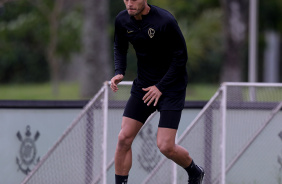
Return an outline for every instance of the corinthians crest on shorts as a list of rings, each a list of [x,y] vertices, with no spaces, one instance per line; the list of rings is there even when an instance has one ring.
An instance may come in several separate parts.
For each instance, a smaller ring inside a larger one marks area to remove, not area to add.
[[[282,156],[278,156],[278,159],[277,159],[279,166],[280,164],[280,169],[278,170],[282,171]],[[280,139],[282,140],[282,130],[279,134]]]
[[[159,154],[157,146],[155,142],[156,137],[153,133],[152,127],[151,124],[148,124],[147,127],[142,130],[139,134],[141,136],[142,142],[141,152],[138,155],[138,160],[141,166],[145,171],[149,172],[153,170],[160,160],[161,156]]]
[[[33,137],[31,136],[32,134],[30,130],[30,126],[29,125],[26,127],[26,131],[25,136],[24,138],[18,130],[17,135],[16,133],[18,139],[21,143],[19,153],[19,157],[16,158],[16,162],[18,166],[18,170],[22,171],[26,175],[31,171],[30,166],[35,165],[39,162],[40,158],[41,157],[37,157],[37,150],[35,144],[36,140],[38,140],[40,133],[37,131]]]

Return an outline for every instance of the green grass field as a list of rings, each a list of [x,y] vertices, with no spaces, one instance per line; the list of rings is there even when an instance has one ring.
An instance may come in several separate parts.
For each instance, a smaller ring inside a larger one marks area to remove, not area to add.
[[[198,100],[202,100],[207,101],[213,96],[220,86],[221,85],[211,84],[188,84],[186,95],[186,100],[193,100],[197,101]]]
[[[50,83],[46,83],[42,84],[16,84],[4,85],[0,85],[0,100],[77,100],[81,99],[79,93],[79,84],[77,83],[63,83],[59,85],[59,92],[57,96],[54,96],[52,92],[52,87]]]
[[[52,95],[52,87],[50,83],[45,83],[43,84],[10,84],[0,85],[0,100],[81,100],[80,94],[79,83],[61,83],[59,86],[59,92],[57,96]],[[203,100],[205,101],[210,99],[219,87],[218,85],[198,84],[189,84],[187,89],[187,93],[186,100]]]

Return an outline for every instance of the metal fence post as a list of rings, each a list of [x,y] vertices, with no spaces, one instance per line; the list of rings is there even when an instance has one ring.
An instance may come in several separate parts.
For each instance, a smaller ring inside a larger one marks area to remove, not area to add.
[[[227,86],[228,85],[224,84],[222,86],[222,96],[221,109],[222,113],[221,114],[222,128],[222,132],[221,149],[222,158],[221,165],[221,184],[225,184],[225,174],[226,156],[226,120],[227,96]]]
[[[103,146],[102,144],[103,152],[103,160],[102,173],[103,177],[102,178],[103,184],[107,184],[107,137],[108,113],[108,82],[104,82],[104,91],[103,108]]]

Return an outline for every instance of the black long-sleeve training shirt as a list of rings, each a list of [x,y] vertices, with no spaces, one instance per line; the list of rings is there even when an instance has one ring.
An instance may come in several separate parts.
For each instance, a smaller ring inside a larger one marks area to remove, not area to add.
[[[168,11],[152,5],[148,5],[152,8],[147,15],[142,16],[142,20],[137,20],[128,14],[127,10],[122,11],[117,15],[115,23],[114,55],[115,67],[115,74],[125,74],[127,63],[127,54],[129,42],[132,44],[136,52],[137,60],[137,77],[134,81],[131,92],[131,94],[142,98],[146,92],[141,89],[154,85],[162,92],[163,96],[174,98],[185,95],[185,91],[188,79],[187,78],[186,63],[188,58],[186,44],[180,29],[174,17]]]

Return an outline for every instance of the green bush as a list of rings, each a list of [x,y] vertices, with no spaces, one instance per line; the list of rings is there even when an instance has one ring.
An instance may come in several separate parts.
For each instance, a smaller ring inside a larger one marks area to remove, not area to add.
[[[39,18],[34,15],[32,11],[32,7],[27,3],[21,0],[19,4],[13,3],[9,3],[5,4],[5,13],[2,15],[0,23],[0,38],[1,42],[0,47],[0,83],[6,83],[13,82],[11,83],[38,82],[44,82],[49,80],[49,70],[48,65],[46,59],[44,55],[44,51],[42,47],[40,47],[40,41],[43,42],[37,38],[40,33],[41,35],[40,28],[43,22],[40,22]]]

